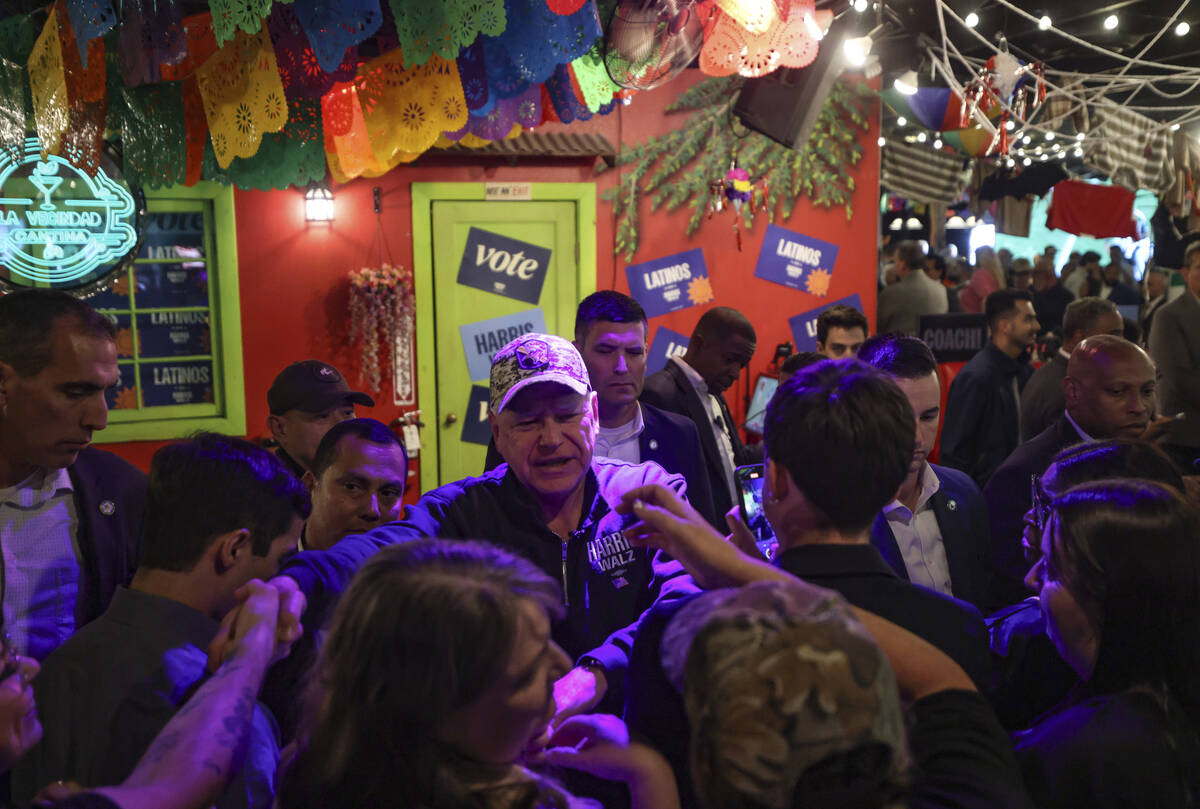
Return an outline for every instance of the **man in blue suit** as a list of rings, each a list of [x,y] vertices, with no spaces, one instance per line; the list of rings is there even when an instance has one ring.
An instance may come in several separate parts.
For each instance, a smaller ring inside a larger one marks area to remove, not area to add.
[[[574,343],[584,360],[598,401],[599,425],[594,454],[635,464],[653,460],[668,472],[682,475],[685,480],[688,500],[717,530],[727,530],[723,511],[715,507],[697,427],[690,419],[638,401],[644,386],[647,352],[648,324],[644,310],[633,298],[613,290],[602,290],[586,297],[577,308]],[[490,471],[503,461],[492,444],[488,451],[486,467]]]
[[[992,606],[987,602],[991,578],[987,506],[979,488],[967,474],[955,469],[930,464],[926,459],[937,438],[940,416],[940,384],[936,362],[928,346],[917,338],[891,334],[872,337],[859,349],[858,358],[889,375],[909,400],[916,418],[916,441],[908,472],[894,499],[876,516],[870,539],[899,577],[970,603],[985,611]]]

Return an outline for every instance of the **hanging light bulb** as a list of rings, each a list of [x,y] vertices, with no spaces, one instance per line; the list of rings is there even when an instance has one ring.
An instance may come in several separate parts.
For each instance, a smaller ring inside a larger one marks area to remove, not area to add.
[[[1027,135],[1025,135],[1022,139],[1022,143],[1027,145],[1031,143],[1031,136]]]
[[[880,136],[877,141],[879,147],[884,147],[886,143],[886,139],[882,136]]]
[[[1053,141],[1055,137],[1055,133],[1051,131],[1047,131],[1045,134],[1045,140],[1049,141]]]
[[[1176,123],[1175,123],[1170,126],[1170,131],[1175,132],[1173,131],[1177,131],[1180,127],[1180,124]]]
[[[1083,151],[1081,147],[1076,147],[1073,153],[1074,157],[1083,157]]]
[[[1038,24],[1038,28],[1041,30],[1047,30],[1051,28],[1052,22],[1050,17],[1044,15],[1039,19]]]
[[[1030,157],[1026,157],[1022,160],[1023,165],[1027,167],[1031,165],[1032,161]]]
[[[853,7],[856,12],[861,13],[865,12],[868,7],[868,0],[855,0]]]
[[[908,122],[904,116],[899,116],[897,119],[897,125],[901,127],[906,126]]]
[[[913,95],[919,90],[919,80],[915,70],[910,69],[894,80],[894,88],[903,95]]]
[[[1174,32],[1178,36],[1184,36],[1190,32],[1190,23],[1183,21],[1176,25]]]
[[[1006,130],[1011,131],[1015,129],[1015,122],[1009,119],[1005,124]]]
[[[1080,141],[1084,140],[1085,134],[1081,132],[1075,135],[1075,139],[1076,141]]]
[[[964,21],[968,28],[974,28],[978,25],[979,21],[979,16],[974,12],[970,12],[966,17]]]
[[[860,67],[864,66],[870,53],[873,42],[871,35],[866,35],[861,37],[846,39],[843,44],[844,55],[851,66]]]
[[[934,140],[933,144],[933,148],[940,151],[943,147],[943,140],[939,137]]]
[[[1042,154],[1039,158],[1040,161],[1046,161],[1050,158],[1048,154]]]
[[[917,136],[917,141],[924,144],[927,140],[927,136],[925,132],[920,132]]]
[[[1103,25],[1106,30],[1115,30],[1119,24],[1119,20],[1118,16],[1114,14],[1111,14],[1105,18]]]

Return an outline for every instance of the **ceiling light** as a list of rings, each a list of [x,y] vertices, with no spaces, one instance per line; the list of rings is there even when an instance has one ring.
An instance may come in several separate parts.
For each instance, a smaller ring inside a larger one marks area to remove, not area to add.
[[[867,0],[855,0],[853,7],[856,12],[861,13],[865,12],[868,8],[868,4]]]
[[[947,219],[945,227],[948,229],[960,229],[966,227],[966,222],[960,215],[956,214]]]
[[[1116,14],[1111,14],[1105,18],[1103,25],[1106,30],[1115,30],[1119,24],[1119,20]]]
[[[920,230],[922,227],[920,220],[915,217],[909,217],[905,222],[905,229],[910,230]]]
[[[974,12],[970,12],[966,17],[964,21],[968,28],[974,28],[978,25],[979,21],[979,16]]]
[[[886,143],[886,139],[882,136],[880,136],[877,141],[879,147],[884,147]]]
[[[924,144],[927,140],[927,136],[925,132],[920,132],[917,136],[917,141]]]
[[[1178,36],[1183,36],[1190,32],[1190,24],[1185,21],[1178,23],[1174,30],[1175,34]]]
[[[892,221],[888,228],[889,230],[894,231],[898,231],[902,229],[903,225],[903,219],[899,217]]]
[[[894,80],[894,88],[903,95],[913,95],[917,92],[919,85],[916,70],[910,69]]]
[[[1011,119],[1005,123],[1006,130],[1011,131],[1015,129],[1015,124]]]
[[[1055,136],[1054,132],[1048,131],[1045,134],[1045,140],[1050,141],[1054,140]]]
[[[897,125],[901,127],[906,126],[908,122],[904,116],[899,116],[897,119]]]
[[[1028,157],[1027,157],[1022,160],[1023,165],[1027,167],[1030,166],[1032,162],[1030,158]]]
[[[1052,22],[1050,16],[1042,16],[1038,22],[1038,28],[1041,30],[1047,30],[1051,28]]]
[[[933,145],[935,149],[939,150],[943,148],[943,142],[940,137],[934,140]]]
[[[848,62],[853,66],[858,67],[864,66],[870,53],[873,42],[871,36],[866,35],[861,37],[846,39],[843,44],[844,53]]]

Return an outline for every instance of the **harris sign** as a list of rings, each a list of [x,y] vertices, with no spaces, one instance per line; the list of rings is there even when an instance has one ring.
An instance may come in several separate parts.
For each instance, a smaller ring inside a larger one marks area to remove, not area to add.
[[[0,286],[12,289],[47,287],[86,293],[99,289],[135,255],[142,237],[146,204],[140,189],[125,183],[114,161],[106,155],[94,177],[77,168],[64,158],[53,154],[43,158],[38,138],[28,137],[20,154],[0,153]]]

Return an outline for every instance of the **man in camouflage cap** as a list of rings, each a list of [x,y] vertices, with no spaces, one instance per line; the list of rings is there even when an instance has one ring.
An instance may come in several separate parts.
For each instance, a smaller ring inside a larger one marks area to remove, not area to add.
[[[681,475],[669,474],[654,462],[635,464],[593,456],[598,420],[597,399],[581,356],[571,342],[553,335],[530,333],[511,341],[494,356],[491,372],[489,420],[496,446],[506,462],[484,475],[451,483],[425,493],[399,522],[383,525],[365,534],[346,536],[326,552],[301,553],[282,572],[296,580],[312,601],[341,590],[364,560],[382,546],[419,537],[482,539],[528,557],[563,586],[566,617],[552,628],[552,637],[577,663],[554,687],[559,719],[597,707],[620,712],[622,686],[635,628],[643,612],[660,599],[696,591],[678,563],[653,550],[632,547],[621,531],[632,519],[614,511],[625,492],[654,482],[682,494],[686,487]]]

